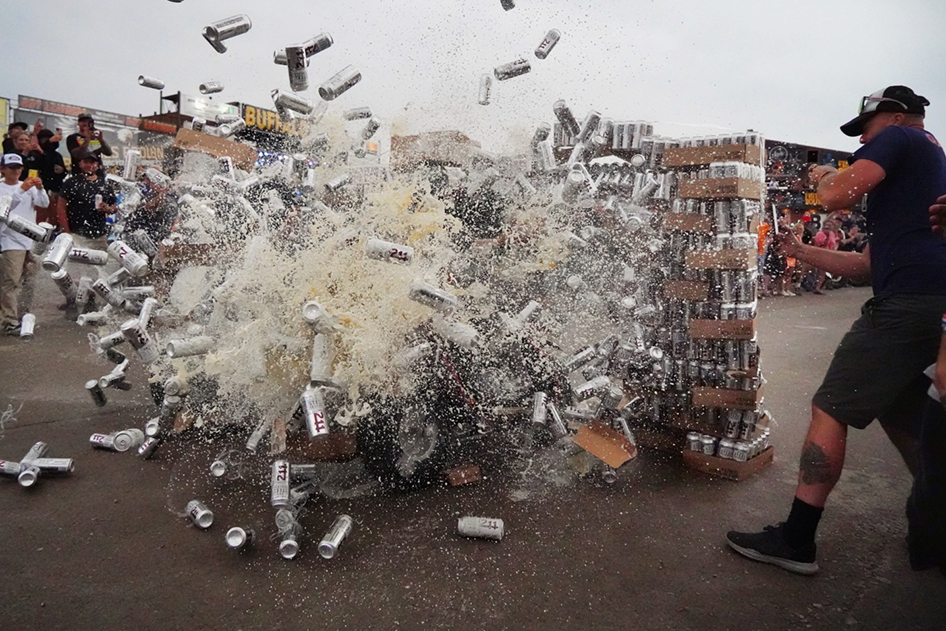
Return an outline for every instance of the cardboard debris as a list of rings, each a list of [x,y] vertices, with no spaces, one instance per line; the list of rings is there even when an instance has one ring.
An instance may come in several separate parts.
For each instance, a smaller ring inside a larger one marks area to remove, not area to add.
[[[612,468],[618,468],[628,461],[637,457],[637,448],[621,433],[612,429],[599,421],[592,421],[587,425],[580,426],[573,440],[579,446],[599,459]]]

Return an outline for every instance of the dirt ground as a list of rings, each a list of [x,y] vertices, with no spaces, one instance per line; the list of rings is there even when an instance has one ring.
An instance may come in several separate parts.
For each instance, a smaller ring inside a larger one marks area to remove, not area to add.
[[[131,392],[109,392],[109,405],[96,409],[82,385],[110,369],[90,354],[84,331],[55,311],[56,290],[45,276],[40,284],[36,340],[0,339],[0,410],[10,402],[24,407],[0,434],[0,458],[19,459],[37,439],[50,444],[50,457],[72,457],[78,466],[71,476],[43,479],[30,490],[0,478],[0,575],[5,577],[0,598],[0,629],[435,629],[946,629],[946,579],[937,572],[912,573],[906,560],[904,507],[910,476],[877,425],[851,435],[845,473],[828,506],[819,536],[820,574],[809,579],[738,557],[723,544],[728,528],[755,529],[785,518],[792,499],[799,447],[807,424],[809,403],[835,347],[870,292],[865,289],[839,289],[824,296],[766,299],[759,320],[767,406],[774,416],[775,464],[754,478],[737,484],[685,470],[678,459],[644,452],[614,486],[540,484],[496,473],[477,486],[431,489],[403,496],[372,496],[343,501],[314,500],[303,518],[302,550],[293,562],[277,555],[264,463],[244,480],[212,480],[206,466],[221,444],[168,444],[151,460],[89,448],[90,433],[141,426],[153,411],[139,371]],[[500,517],[508,530],[501,543],[463,539],[454,534],[458,515]],[[352,514],[355,528],[333,561],[324,561],[314,548],[337,514]],[[236,554],[226,547],[223,535],[232,524],[253,526],[261,537],[252,551]],[[201,497],[216,513],[212,528],[201,532],[181,516],[187,500]]]

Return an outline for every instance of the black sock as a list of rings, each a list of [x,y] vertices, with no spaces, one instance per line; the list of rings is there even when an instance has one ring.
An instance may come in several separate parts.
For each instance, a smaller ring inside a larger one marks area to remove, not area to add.
[[[813,544],[817,528],[824,509],[820,507],[813,506],[796,497],[793,502],[790,514],[783,528],[783,535],[786,542],[791,546],[796,548]]]

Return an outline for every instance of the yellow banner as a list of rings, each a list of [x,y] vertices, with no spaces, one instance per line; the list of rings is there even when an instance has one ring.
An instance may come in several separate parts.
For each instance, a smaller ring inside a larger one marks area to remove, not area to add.
[[[5,133],[9,123],[8,118],[9,104],[9,100],[5,98],[0,97],[0,130],[3,130],[0,133]]]

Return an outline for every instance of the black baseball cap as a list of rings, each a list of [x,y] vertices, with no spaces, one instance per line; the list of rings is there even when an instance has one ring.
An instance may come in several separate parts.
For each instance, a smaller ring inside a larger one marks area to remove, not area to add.
[[[925,115],[925,106],[930,105],[929,100],[922,96],[915,94],[913,90],[905,86],[898,85],[888,87],[877,91],[867,96],[862,97],[858,111],[858,116],[840,127],[841,131],[846,135],[854,137],[862,134],[864,124],[878,112],[896,112],[910,114]]]
[[[99,154],[93,151],[89,151],[88,149],[82,149],[75,154],[74,158],[73,158],[75,162],[80,162],[83,160],[94,160],[100,163],[102,162],[101,158]]]

